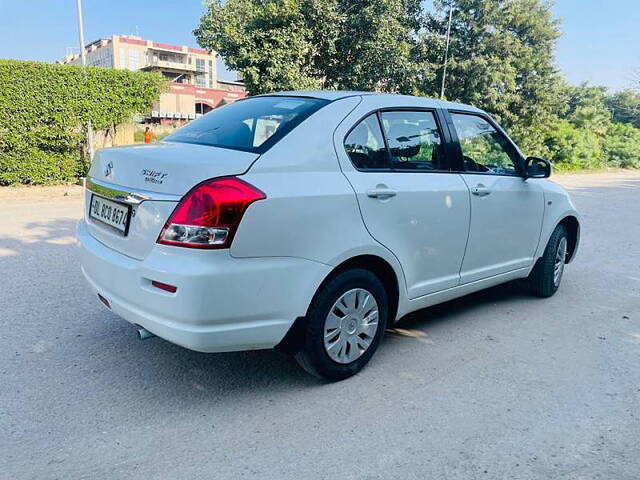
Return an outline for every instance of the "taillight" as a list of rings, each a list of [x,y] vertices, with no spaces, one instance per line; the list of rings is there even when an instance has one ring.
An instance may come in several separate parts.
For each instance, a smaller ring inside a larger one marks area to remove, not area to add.
[[[203,182],[192,189],[180,202],[166,223],[158,238],[157,242],[161,244],[195,248],[221,249],[229,247],[244,213],[248,206],[255,201],[265,199],[266,195],[255,187],[235,177],[224,177]]]

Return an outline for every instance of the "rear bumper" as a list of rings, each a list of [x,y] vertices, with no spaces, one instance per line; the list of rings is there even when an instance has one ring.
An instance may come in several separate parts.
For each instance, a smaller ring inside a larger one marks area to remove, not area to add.
[[[140,325],[160,337],[189,349],[206,352],[213,352],[271,348],[280,342],[296,318],[304,314],[316,290],[330,270],[329,266],[304,259],[284,257],[233,258],[227,250],[210,251],[157,245],[144,260],[133,259],[105,246],[90,235],[85,222],[80,220],[76,234],[80,245],[82,271],[93,290],[107,299],[113,312],[133,324]],[[166,292],[150,285],[153,280],[176,286],[176,293]]]

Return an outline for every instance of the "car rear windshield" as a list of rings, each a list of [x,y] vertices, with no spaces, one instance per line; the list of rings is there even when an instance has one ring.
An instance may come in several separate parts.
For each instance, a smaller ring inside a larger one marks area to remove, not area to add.
[[[310,115],[326,104],[327,100],[300,97],[274,96],[265,96],[240,100],[228,105],[217,108],[200,118],[195,120],[166,137],[164,141],[200,144],[260,153],[264,152]]]

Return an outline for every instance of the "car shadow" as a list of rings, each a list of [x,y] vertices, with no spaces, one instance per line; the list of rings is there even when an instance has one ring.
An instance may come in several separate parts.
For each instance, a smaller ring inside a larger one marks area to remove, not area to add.
[[[536,300],[527,290],[525,280],[515,280],[473,293],[439,304],[412,312],[401,318],[393,327],[404,328],[424,328],[448,321],[453,317],[472,313],[472,311],[493,303],[505,302],[517,300]]]
[[[135,335],[135,328],[106,311],[92,319],[97,330],[97,336],[105,339],[106,344],[98,347],[108,349],[117,344],[128,353],[109,365],[109,374],[124,377],[129,384],[128,389],[154,389],[157,393],[171,397],[180,396],[183,401],[217,397],[222,395],[226,398],[237,397],[259,390],[266,395],[288,392],[292,390],[321,387],[330,383],[311,376],[298,366],[293,357],[275,350],[266,350],[224,353],[201,353],[188,350],[158,338],[140,342]],[[519,282],[512,282],[438,305],[414,312],[402,318],[394,327],[405,329],[429,329],[440,323],[466,319],[483,306],[496,303],[532,299]],[[387,338],[383,344],[384,356],[393,355],[394,343]],[[354,381],[371,381],[366,369]]]

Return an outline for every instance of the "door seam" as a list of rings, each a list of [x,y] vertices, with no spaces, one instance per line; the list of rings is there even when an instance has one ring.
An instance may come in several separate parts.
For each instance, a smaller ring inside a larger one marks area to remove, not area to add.
[[[464,177],[460,172],[458,175],[462,180],[466,187],[468,195],[467,196],[469,207],[469,216],[467,232],[467,238],[465,244],[465,248],[459,270],[458,275],[458,286],[463,285],[461,275],[462,270],[468,249],[471,230],[472,218],[473,212],[473,208],[471,196],[471,191],[469,186]]]

